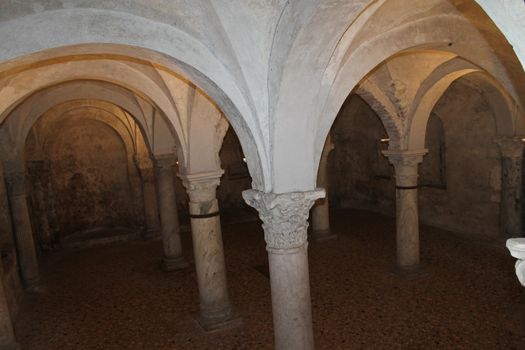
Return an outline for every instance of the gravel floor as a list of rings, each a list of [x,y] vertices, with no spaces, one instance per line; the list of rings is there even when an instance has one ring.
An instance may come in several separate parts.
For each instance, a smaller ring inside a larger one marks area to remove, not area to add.
[[[333,212],[333,231],[339,235],[337,240],[321,243],[311,243],[309,248],[314,328],[316,349],[525,349],[525,288],[520,286],[514,274],[514,259],[509,256],[502,242],[475,241],[450,233],[426,227],[422,227],[422,259],[424,267],[420,275],[410,277],[398,275],[393,268],[395,249],[395,227],[393,219],[361,211],[344,210]],[[243,318],[243,327],[209,334],[203,333],[192,319],[192,315],[198,308],[198,295],[194,268],[165,274],[159,269],[161,249],[160,241],[135,241],[121,245],[52,254],[41,258],[43,291],[26,295],[15,325],[18,339],[24,349],[269,349],[273,348],[270,293],[263,236],[260,225],[256,222],[226,225],[223,230],[231,300]],[[183,233],[183,242],[187,259],[192,262],[191,239],[189,233]]]

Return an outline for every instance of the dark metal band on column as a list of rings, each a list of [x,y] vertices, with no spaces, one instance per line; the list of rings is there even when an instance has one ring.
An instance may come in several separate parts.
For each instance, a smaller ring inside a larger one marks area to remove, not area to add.
[[[219,211],[216,212],[205,214],[191,214],[189,215],[191,219],[202,219],[209,218],[221,215]]]
[[[408,190],[417,189],[421,186],[417,185],[415,186],[396,186],[396,189],[403,190]]]

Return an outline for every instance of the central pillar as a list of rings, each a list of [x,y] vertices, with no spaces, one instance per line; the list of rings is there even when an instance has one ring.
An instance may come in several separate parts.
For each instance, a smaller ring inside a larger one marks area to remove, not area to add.
[[[501,154],[501,164],[502,172],[501,183],[500,221],[501,231],[508,237],[522,235],[521,211],[522,183],[522,159],[524,144],[522,137],[512,136],[497,136],[495,141],[499,147]]]
[[[396,235],[397,257],[397,266],[404,270],[413,270],[419,268],[420,258],[418,203],[418,166],[422,161],[424,156],[427,152],[426,148],[425,150],[405,151],[384,151],[383,153],[393,165],[395,170],[396,188]]]
[[[159,213],[158,210],[156,189],[155,182],[155,173],[153,165],[150,159],[144,159],[136,157],[135,162],[139,170],[142,182],[145,220],[145,225],[144,238],[147,239],[157,237],[160,231]]]
[[[312,210],[312,238],[316,241],[324,241],[336,238],[337,236],[331,232],[330,227],[329,203],[328,192],[328,157],[330,153],[334,148],[334,145],[331,139],[331,135],[329,134],[326,140],[324,148],[321,156],[317,179],[317,187],[326,189],[326,197],[318,200],[315,204]]]
[[[187,190],[190,199],[189,206],[195,263],[200,301],[200,310],[196,316],[196,320],[204,330],[209,331],[234,326],[240,323],[240,319],[234,313],[229,298],[227,286],[226,271],[222,238],[218,201],[216,197],[216,189],[219,184],[223,171],[216,172],[180,175]]]
[[[5,177],[7,185],[10,208],[11,208],[12,221],[14,229],[18,259],[22,280],[26,288],[32,289],[38,286],[40,279],[38,262],[27,201],[26,188],[26,172],[18,171],[16,172],[7,172]]]
[[[268,253],[270,276],[275,345],[276,350],[310,350],[314,348],[311,307],[307,247],[307,234],[309,210],[317,199],[322,198],[325,194],[324,190],[278,194],[261,192],[254,190],[243,191],[243,197],[248,204],[258,210],[263,226]]]
[[[188,267],[189,266],[182,253],[182,249],[177,205],[174,184],[174,173],[173,168],[176,163],[176,157],[172,155],[159,157],[156,159],[158,190],[158,196],[160,213],[161,227],[161,231],[164,253],[162,261],[162,267],[164,271],[172,271]]]

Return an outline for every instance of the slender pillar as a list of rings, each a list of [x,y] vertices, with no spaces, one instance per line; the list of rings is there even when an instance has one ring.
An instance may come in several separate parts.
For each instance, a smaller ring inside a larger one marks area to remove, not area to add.
[[[3,266],[0,260],[0,349],[13,350],[20,348],[16,342],[13,330],[12,322],[10,314],[6,295],[3,283]]]
[[[221,328],[234,326],[240,323],[240,319],[233,311],[228,294],[224,254],[220,221],[218,201],[216,197],[216,189],[219,184],[223,171],[216,172],[180,175],[187,190],[190,199],[189,206],[195,263],[200,301],[200,309],[195,318],[204,330],[209,331]]]
[[[420,256],[419,233],[418,202],[418,166],[427,152],[426,148],[425,150],[395,151],[383,151],[384,154],[394,166],[396,183],[396,234],[397,256],[397,266],[402,269],[410,270],[419,268]]]
[[[512,136],[497,136],[495,141],[499,147],[501,154],[502,182],[501,191],[500,214],[500,224],[503,234],[507,236],[521,236],[521,217],[522,177],[522,157],[524,145],[522,137]]]
[[[330,153],[334,148],[334,145],[331,139],[331,135],[329,134],[326,140],[324,148],[321,156],[318,173],[317,182],[317,187],[326,189],[326,197],[317,200],[312,210],[312,239],[319,241],[323,241],[333,239],[337,237],[336,235],[331,233],[330,226],[329,208],[328,187],[328,181],[327,177],[328,173],[328,157]]]
[[[173,168],[176,162],[176,158],[171,155],[169,156],[163,156],[156,159],[158,190],[158,194],[161,228],[161,232],[163,243],[164,255],[162,261],[162,268],[166,271],[172,271],[188,267],[189,266],[182,253],[182,249],[179,223],[174,184],[174,175]]]
[[[18,257],[19,266],[23,282],[26,288],[31,289],[37,286],[40,280],[38,263],[27,201],[26,188],[26,174],[21,171],[16,172],[7,172],[6,176],[6,180],[13,224]]]
[[[140,159],[136,158],[135,161],[140,173],[142,182],[144,207],[145,225],[144,238],[147,239],[154,238],[159,236],[160,229],[159,212],[157,202],[157,196],[155,182],[155,173],[152,162],[148,159]]]
[[[307,234],[309,210],[317,199],[322,198],[325,194],[324,190],[278,194],[261,192],[254,190],[243,191],[243,197],[248,204],[258,210],[263,225],[269,260],[275,346],[276,350],[309,350],[314,348],[311,307],[307,247]]]

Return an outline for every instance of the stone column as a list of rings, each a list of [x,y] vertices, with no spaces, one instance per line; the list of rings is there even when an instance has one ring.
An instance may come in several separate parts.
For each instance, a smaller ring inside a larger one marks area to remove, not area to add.
[[[221,328],[234,326],[240,323],[240,319],[234,313],[229,298],[227,286],[225,263],[218,202],[216,195],[216,189],[219,184],[223,171],[216,172],[180,175],[187,190],[190,199],[189,206],[195,263],[200,301],[200,309],[195,318],[204,330],[209,331]]]
[[[330,153],[334,148],[334,146],[329,133],[321,156],[317,179],[317,187],[326,189],[326,197],[318,200],[315,204],[312,210],[312,239],[319,241],[323,241],[336,238],[336,235],[331,233],[330,228],[329,208],[328,189],[328,178],[327,180],[328,172],[328,157]]]
[[[4,280],[3,275],[3,268],[1,260],[0,263],[0,349],[12,350],[19,349],[19,347],[15,339],[12,323],[11,319],[6,295],[3,283],[1,282]]]
[[[319,189],[314,191],[278,194],[249,190],[243,192],[243,197],[248,204],[258,210],[263,225],[269,260],[275,345],[276,350],[309,350],[314,348],[312,324],[307,245],[308,213],[315,201],[325,195],[325,191]]]
[[[171,271],[185,268],[189,266],[182,253],[181,238],[174,184],[174,175],[173,168],[176,163],[176,156],[163,156],[156,159],[158,190],[158,194],[161,228],[161,232],[163,243],[164,255],[162,261],[162,267],[164,271]]]
[[[13,225],[15,233],[15,238],[19,265],[22,279],[26,288],[31,289],[37,286],[40,280],[38,263],[34,240],[27,201],[26,188],[26,173],[19,171],[17,172],[7,172],[6,176],[6,180]]]
[[[499,147],[501,154],[502,182],[501,191],[500,214],[500,223],[501,229],[506,236],[521,236],[521,212],[522,182],[522,157],[524,144],[521,137],[513,136],[497,136],[495,141]]]
[[[157,196],[155,182],[155,173],[152,162],[148,159],[146,160],[136,158],[135,162],[139,170],[142,182],[145,222],[146,227],[144,234],[144,238],[147,239],[155,238],[159,235],[160,229],[159,212],[157,202]]]
[[[396,188],[396,234],[397,256],[397,266],[402,269],[407,270],[418,269],[420,260],[419,233],[418,202],[418,164],[422,161],[423,157],[427,152],[426,148],[425,150],[394,151],[384,151],[383,153],[393,165],[395,170]]]

